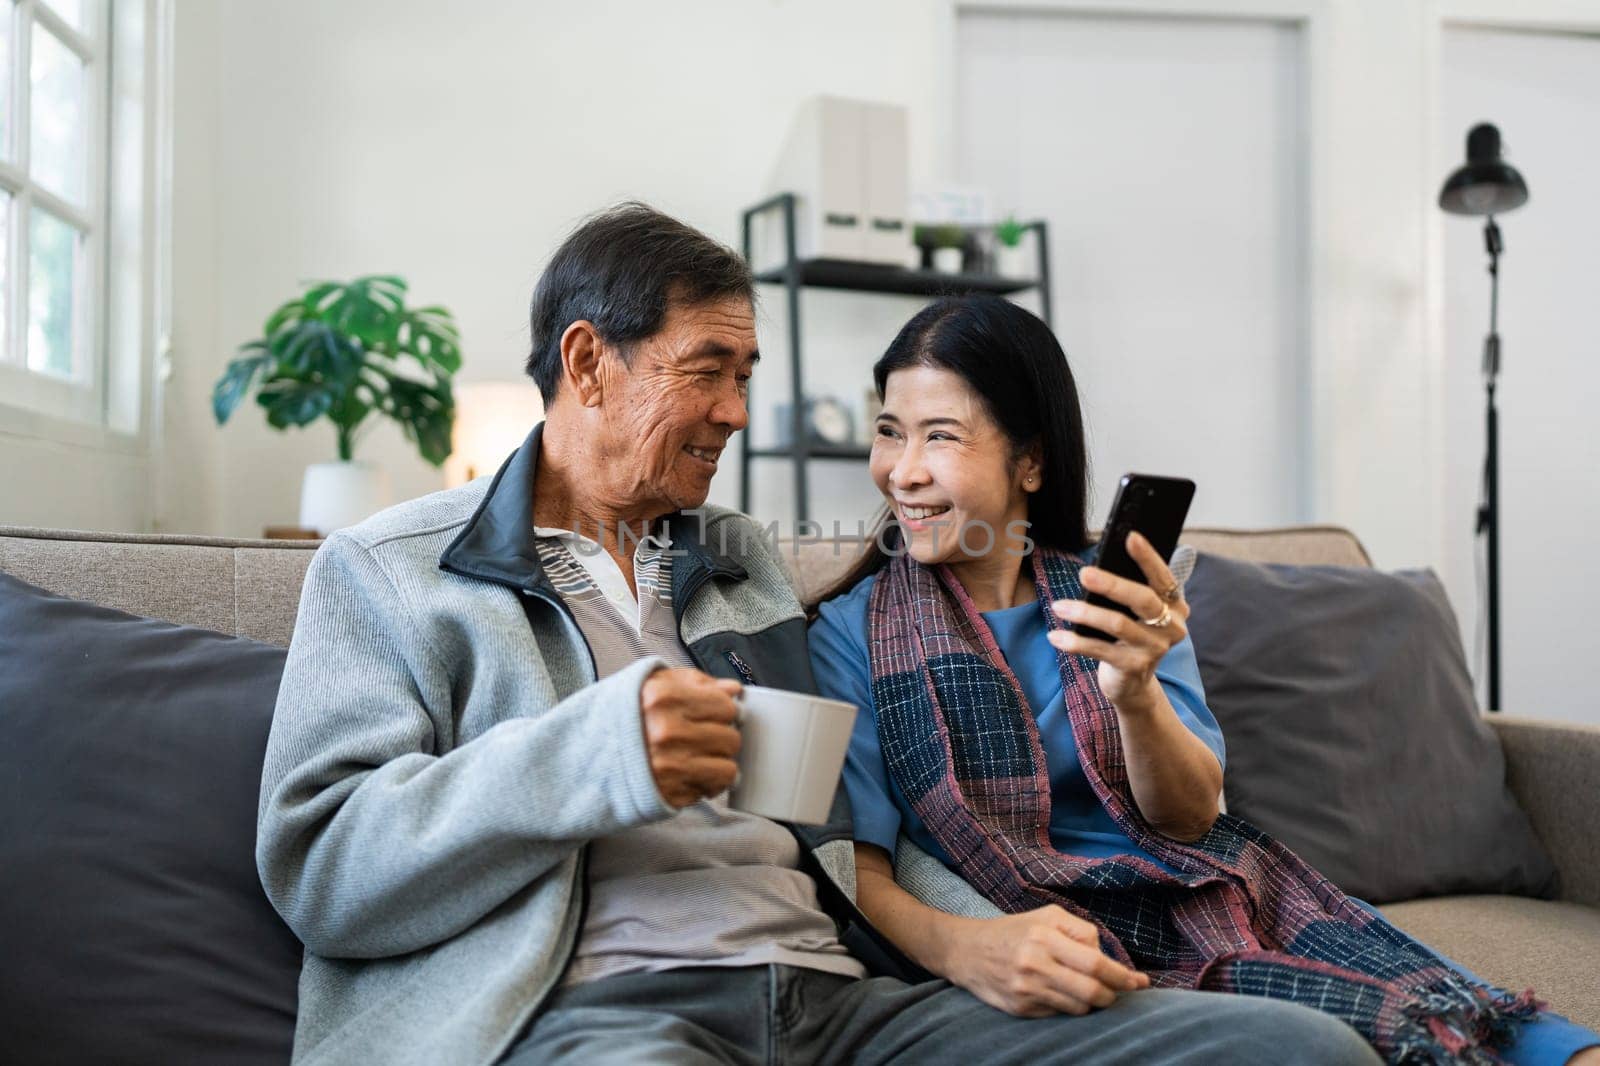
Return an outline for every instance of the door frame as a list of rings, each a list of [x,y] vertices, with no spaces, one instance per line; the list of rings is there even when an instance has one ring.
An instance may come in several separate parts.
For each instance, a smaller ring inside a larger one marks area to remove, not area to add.
[[[1329,0],[940,0],[936,17],[934,139],[936,171],[947,179],[956,173],[956,123],[959,112],[958,51],[959,20],[964,15],[1005,12],[1092,18],[1184,20],[1200,22],[1268,22],[1290,26],[1299,31],[1303,49],[1304,81],[1301,174],[1301,197],[1305,209],[1300,260],[1301,284],[1298,332],[1301,353],[1299,410],[1306,426],[1296,442],[1298,490],[1292,504],[1296,522],[1311,522],[1335,511],[1330,471],[1335,439],[1331,398],[1338,394],[1327,325],[1328,302],[1319,297],[1328,268],[1321,250],[1331,248],[1332,217],[1320,177],[1328,154],[1332,85],[1327,73],[1330,51]]]

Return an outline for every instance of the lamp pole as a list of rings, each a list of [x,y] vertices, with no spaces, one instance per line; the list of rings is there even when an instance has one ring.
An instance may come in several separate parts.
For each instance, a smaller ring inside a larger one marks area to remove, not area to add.
[[[1487,572],[1487,630],[1488,652],[1487,677],[1487,708],[1493,711],[1500,710],[1500,623],[1498,459],[1498,425],[1496,401],[1496,384],[1500,367],[1501,347],[1497,326],[1498,296],[1498,259],[1503,250],[1503,239],[1494,218],[1491,214],[1485,221],[1485,243],[1489,258],[1488,270],[1491,280],[1490,328],[1484,343],[1482,367],[1486,398],[1485,422],[1486,450],[1483,484],[1484,499],[1478,513],[1477,533],[1486,536]]]
[[[1489,259],[1488,270],[1491,280],[1490,328],[1484,344],[1482,369],[1485,388],[1485,457],[1481,498],[1477,516],[1476,535],[1486,537],[1488,661],[1487,666],[1487,711],[1497,711],[1501,709],[1498,450],[1498,417],[1496,403],[1496,385],[1501,362],[1501,344],[1498,329],[1498,262],[1504,246],[1495,215],[1522,206],[1530,197],[1523,177],[1502,158],[1500,131],[1491,123],[1479,123],[1469,130],[1466,145],[1466,163],[1449,174],[1438,198],[1440,208],[1452,214],[1485,217],[1485,244]]]

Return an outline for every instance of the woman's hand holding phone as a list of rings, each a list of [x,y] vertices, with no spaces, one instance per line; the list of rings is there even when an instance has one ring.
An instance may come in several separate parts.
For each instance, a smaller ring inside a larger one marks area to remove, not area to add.
[[[1189,608],[1181,593],[1181,587],[1155,548],[1139,532],[1130,532],[1125,543],[1128,554],[1137,563],[1145,578],[1145,584],[1123,578],[1095,566],[1083,567],[1079,576],[1085,591],[1100,594],[1135,613],[1132,619],[1120,612],[1078,600],[1059,600],[1051,605],[1056,616],[1068,622],[1090,626],[1114,638],[1111,642],[1093,638],[1072,630],[1054,630],[1047,635],[1052,645],[1062,652],[1086,656],[1098,662],[1097,677],[1102,691],[1120,712],[1136,712],[1158,705],[1161,695],[1154,669],[1167,652],[1186,637]]]

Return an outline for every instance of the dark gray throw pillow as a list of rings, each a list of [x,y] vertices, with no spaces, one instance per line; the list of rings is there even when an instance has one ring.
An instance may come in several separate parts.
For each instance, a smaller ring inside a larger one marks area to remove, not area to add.
[[[1430,570],[1389,574],[1364,568],[1259,565],[1202,553],[1185,591],[1193,610],[1190,624],[1208,704],[1222,727],[1227,749],[1226,797],[1229,811],[1278,838],[1349,894],[1377,903],[1466,892],[1553,896],[1556,870],[1505,784],[1505,764],[1498,738],[1478,713],[1463,650],[1444,590]]]
[[[262,894],[254,863],[256,808],[262,762],[285,652],[254,641],[148,619],[56,596],[0,572],[0,903],[0,1061],[8,1063],[285,1064],[290,1058],[302,948]]]

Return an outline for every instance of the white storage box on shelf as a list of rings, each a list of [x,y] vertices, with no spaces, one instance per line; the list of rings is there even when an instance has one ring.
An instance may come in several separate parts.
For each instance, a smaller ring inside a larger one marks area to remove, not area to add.
[[[912,266],[913,248],[909,215],[909,126],[907,109],[899,106],[823,95],[805,102],[797,113],[773,173],[772,193],[791,192],[796,196],[796,252],[801,259],[818,258]],[[757,219],[756,269],[781,266],[783,214],[773,211]]]

